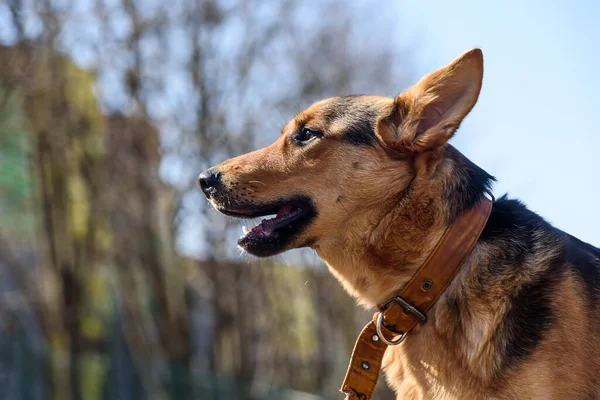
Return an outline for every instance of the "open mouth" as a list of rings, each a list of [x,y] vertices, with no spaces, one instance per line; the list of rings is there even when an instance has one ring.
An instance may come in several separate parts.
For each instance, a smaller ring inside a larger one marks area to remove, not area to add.
[[[292,241],[308,226],[316,214],[311,202],[307,197],[297,197],[292,199],[284,200],[264,205],[249,205],[235,209],[219,209],[223,213],[234,217],[250,219],[264,217],[260,223],[250,229],[245,226],[242,228],[243,234],[238,240],[238,245],[249,253],[261,257],[267,257],[287,250]]]

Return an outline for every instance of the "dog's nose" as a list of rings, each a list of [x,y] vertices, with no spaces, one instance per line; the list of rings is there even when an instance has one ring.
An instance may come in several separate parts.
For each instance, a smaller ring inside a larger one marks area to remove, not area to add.
[[[199,185],[201,189],[207,196],[214,191],[216,186],[220,182],[221,176],[220,172],[214,168],[210,168],[201,173],[198,180],[199,181]]]

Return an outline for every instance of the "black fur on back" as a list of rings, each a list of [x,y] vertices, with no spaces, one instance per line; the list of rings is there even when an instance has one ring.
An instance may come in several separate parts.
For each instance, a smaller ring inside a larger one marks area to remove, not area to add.
[[[566,254],[571,268],[576,272],[580,279],[582,284],[586,287],[590,300],[597,304],[600,299],[600,249],[595,247],[576,238],[571,235],[565,233],[566,241]]]
[[[484,295],[487,289],[495,285],[506,287],[509,306],[494,342],[501,357],[498,364],[497,376],[501,376],[509,370],[518,366],[520,362],[530,355],[556,321],[556,317],[553,313],[553,297],[557,286],[570,270],[575,272],[586,290],[581,294],[588,297],[591,312],[596,312],[600,298],[600,250],[554,227],[519,201],[504,195],[495,201],[490,217],[478,243],[487,244],[487,248],[496,249],[488,264],[478,266],[479,292]],[[495,179],[473,163],[451,146],[447,146],[447,156],[454,165],[454,175],[444,195],[452,221],[463,211],[472,207],[490,187]],[[458,318],[463,312],[456,310]],[[455,307],[463,303],[458,302]]]

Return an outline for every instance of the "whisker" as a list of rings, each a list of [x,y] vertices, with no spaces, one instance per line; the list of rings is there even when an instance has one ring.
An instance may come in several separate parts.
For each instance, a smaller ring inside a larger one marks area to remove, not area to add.
[[[267,185],[264,183],[260,181],[248,181],[248,183],[259,183],[266,187]]]

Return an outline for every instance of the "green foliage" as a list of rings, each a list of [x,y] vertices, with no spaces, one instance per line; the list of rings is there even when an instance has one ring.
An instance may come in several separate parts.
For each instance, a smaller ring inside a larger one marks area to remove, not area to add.
[[[80,387],[80,391],[85,399],[90,400],[100,400],[104,398],[103,395],[104,386],[103,385],[107,377],[110,364],[108,356],[101,354],[86,354],[79,359]]]
[[[83,241],[87,233],[88,224],[88,220],[90,213],[90,206],[85,183],[81,176],[78,174],[70,174],[67,182],[68,186],[69,204],[69,219],[71,227],[71,231],[77,241]]]
[[[0,231],[15,237],[27,237],[33,232],[34,224],[34,213],[32,209],[32,197],[34,193],[34,179],[32,175],[29,161],[31,152],[31,138],[26,127],[26,119],[19,100],[18,91],[11,91],[0,86],[0,127]]]
[[[80,142],[75,144],[76,148],[74,150],[76,154],[82,152],[86,155],[94,157],[98,157],[104,153],[104,117],[99,109],[96,97],[94,93],[94,87],[96,79],[94,73],[77,67],[70,59],[64,59],[62,63],[65,80],[65,94],[67,103],[71,111],[70,115],[78,119],[78,121],[72,121],[77,128],[75,135],[79,136]]]

